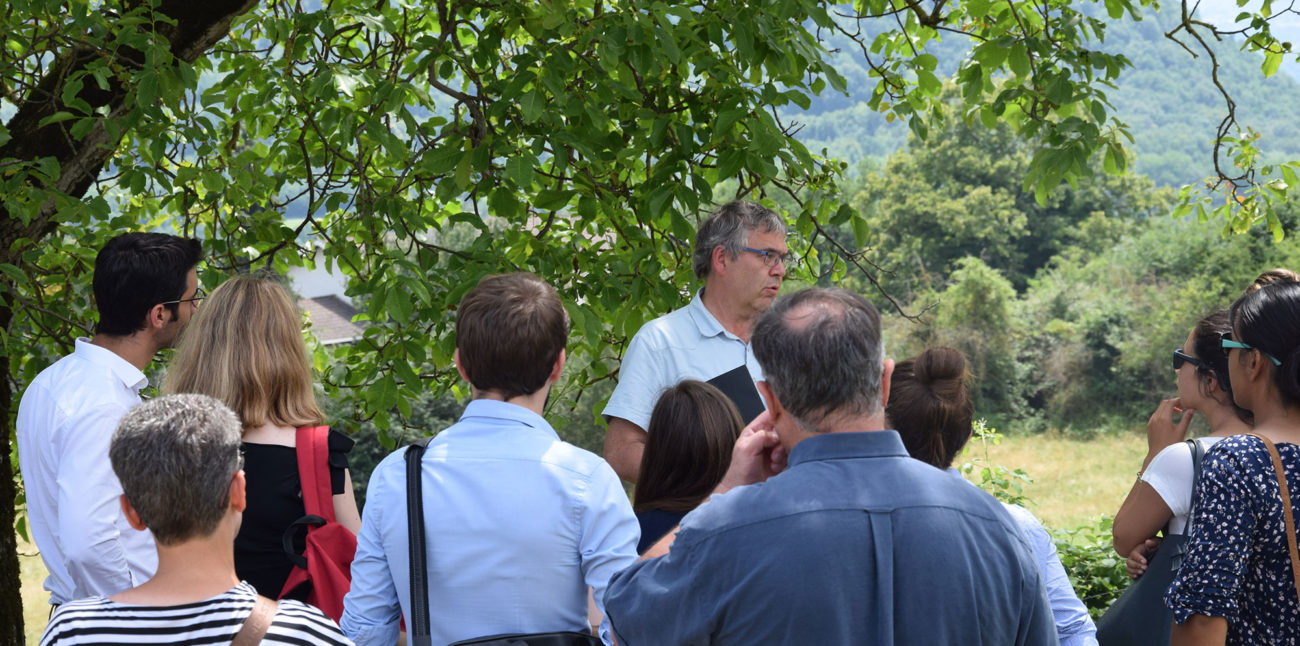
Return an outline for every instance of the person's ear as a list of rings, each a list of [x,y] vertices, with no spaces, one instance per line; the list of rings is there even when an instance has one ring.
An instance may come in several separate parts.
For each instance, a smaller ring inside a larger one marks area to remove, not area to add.
[[[561,375],[564,366],[566,362],[566,352],[562,348],[553,366],[552,371],[548,377],[548,383],[554,383],[558,381]]]
[[[881,388],[881,402],[882,410],[887,407],[891,384],[892,373],[895,366],[894,360],[887,358],[882,361]]]
[[[727,265],[731,258],[725,247],[721,245],[714,246],[711,256],[711,272],[720,275],[725,275],[726,271]]]
[[[149,311],[147,315],[146,327],[151,330],[159,330],[165,327],[175,318],[175,314],[165,305],[159,304],[155,304]]]
[[[119,502],[124,516],[132,528],[139,531],[143,531],[147,529],[139,514],[130,503],[124,493],[119,496]]]
[[[459,349],[457,348],[453,353],[453,361],[461,378],[468,384],[473,385],[470,381],[459,357]]]
[[[765,381],[758,381],[756,385],[761,395],[765,401],[774,427],[775,427],[779,420],[786,415],[784,410],[770,385]]]
[[[230,508],[238,512],[243,512],[246,508],[247,504],[246,497],[246,477],[243,469],[237,470],[232,478],[229,491]]]

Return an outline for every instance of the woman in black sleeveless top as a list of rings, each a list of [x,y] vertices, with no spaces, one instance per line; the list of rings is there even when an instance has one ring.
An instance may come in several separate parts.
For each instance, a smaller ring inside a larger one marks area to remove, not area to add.
[[[225,282],[212,293],[186,329],[162,386],[164,392],[192,392],[210,395],[224,402],[239,415],[244,427],[243,443],[248,503],[234,547],[237,576],[253,585],[261,595],[277,599],[293,566],[281,545],[286,528],[305,514],[295,448],[297,427],[320,426],[323,417],[314,397],[312,373],[298,313],[286,291],[275,281],[243,274]],[[330,430],[328,442],[333,502],[337,521],[355,533],[361,522],[349,478],[347,455],[354,441],[340,433]],[[294,544],[298,553],[304,548],[305,532],[299,531]],[[296,590],[284,598],[305,598],[306,590]]]

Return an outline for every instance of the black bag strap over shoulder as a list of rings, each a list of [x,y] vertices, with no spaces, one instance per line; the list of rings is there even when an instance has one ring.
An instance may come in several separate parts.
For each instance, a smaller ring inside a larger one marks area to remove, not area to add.
[[[1190,447],[1193,474],[1187,519],[1181,534],[1189,534],[1195,515],[1196,493],[1201,475],[1204,452],[1204,446],[1196,439],[1189,439],[1185,441]],[[1173,550],[1170,562],[1175,571],[1181,568],[1182,562],[1190,546],[1184,541],[1168,548]]]
[[[406,464],[410,597],[410,621],[407,627],[407,643],[411,646],[432,646],[430,610],[428,595],[428,570],[426,560],[426,544],[422,497],[422,457],[432,437],[427,437],[407,448],[404,456]],[[603,646],[599,638],[588,633],[570,632],[495,635],[459,641],[452,645],[477,646]]]
[[[407,447],[405,455],[407,483],[407,506],[411,621],[408,627],[408,644],[415,646],[432,646],[428,591],[428,572],[425,560],[426,544],[423,514],[421,461],[427,445],[433,438],[431,436]]]

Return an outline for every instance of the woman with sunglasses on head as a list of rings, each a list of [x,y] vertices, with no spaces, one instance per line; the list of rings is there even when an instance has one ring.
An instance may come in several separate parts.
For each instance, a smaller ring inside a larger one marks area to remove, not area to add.
[[[262,596],[278,598],[294,566],[282,544],[287,529],[306,514],[296,450],[297,428],[321,426],[323,416],[314,396],[313,376],[298,311],[285,289],[275,281],[251,275],[240,275],[226,281],[213,292],[185,331],[161,387],[165,393],[203,393],[222,401],[236,413],[242,423],[248,502],[235,543],[236,575],[253,585]],[[331,492],[336,521],[356,534],[361,521],[347,469],[347,454],[354,442],[340,432],[329,430],[327,442]],[[306,601],[306,586],[299,586],[284,597]],[[304,531],[294,535],[294,549],[301,555],[305,545]]]
[[[1204,416],[1212,432],[1198,441],[1203,452],[1224,438],[1251,430],[1251,414],[1234,403],[1228,372],[1228,363],[1219,346],[1222,335],[1230,333],[1227,310],[1219,310],[1200,320],[1191,331],[1183,347],[1172,351],[1178,397],[1162,401],[1147,423],[1148,452],[1138,472],[1138,478],[1116,515],[1113,524],[1113,544],[1117,553],[1126,558],[1129,576],[1135,578],[1145,572],[1148,560],[1160,543],[1157,533],[1164,529],[1167,534],[1184,534],[1191,505],[1194,476],[1191,448],[1183,441],[1195,411]],[[1172,416],[1179,413],[1182,417],[1175,423]]]
[[[1206,455],[1198,487],[1195,513],[1190,529],[1187,555],[1164,599],[1176,618],[1171,643],[1178,646],[1193,644],[1295,644],[1300,642],[1300,572],[1295,571],[1294,529],[1288,530],[1288,512],[1295,514],[1296,497],[1284,504],[1285,493],[1278,481],[1278,470],[1283,471],[1288,491],[1300,492],[1300,283],[1268,285],[1237,300],[1230,309],[1231,332],[1220,341],[1226,353],[1235,403],[1254,414],[1255,432],[1223,439]],[[1276,454],[1271,455],[1270,444],[1276,444]],[[1280,456],[1280,467],[1275,469],[1274,460]]]

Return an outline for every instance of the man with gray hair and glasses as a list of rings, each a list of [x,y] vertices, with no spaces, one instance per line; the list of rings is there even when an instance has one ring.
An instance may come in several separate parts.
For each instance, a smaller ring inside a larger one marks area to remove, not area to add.
[[[981,644],[990,646],[1057,644],[1051,610],[1030,548],[1005,510],[993,497],[909,456],[897,432],[886,429],[884,409],[894,362],[884,358],[878,311],[860,296],[838,289],[808,289],[779,299],[754,326],[753,348],[765,373],[759,387],[769,406],[738,438],[729,470],[710,501],[695,510],[633,566],[615,576],[606,595],[606,613],[622,646],[692,644]]]
[[[722,206],[698,228],[692,263],[694,274],[705,283],[688,305],[645,324],[634,336],[622,359],[617,386],[603,412],[608,424],[603,455],[622,479],[635,483],[638,475],[651,412],[663,390],[685,379],[707,381],[718,387],[735,402],[747,422],[761,412],[763,405],[753,385],[763,375],[749,343],[754,322],[776,299],[785,274],[788,254],[785,223],[778,213],[753,202],[734,201]]]
[[[242,426],[231,410],[210,396],[182,393],[149,400],[125,415],[113,435],[109,451],[112,467],[122,485],[121,508],[132,529],[152,532],[156,546],[158,566],[154,577],[134,588],[107,597],[99,596],[61,604],[53,614],[41,640],[41,646],[140,643],[268,643],[336,645],[351,644],[323,613],[298,601],[272,602],[235,576],[233,544],[247,500],[240,448]]]

